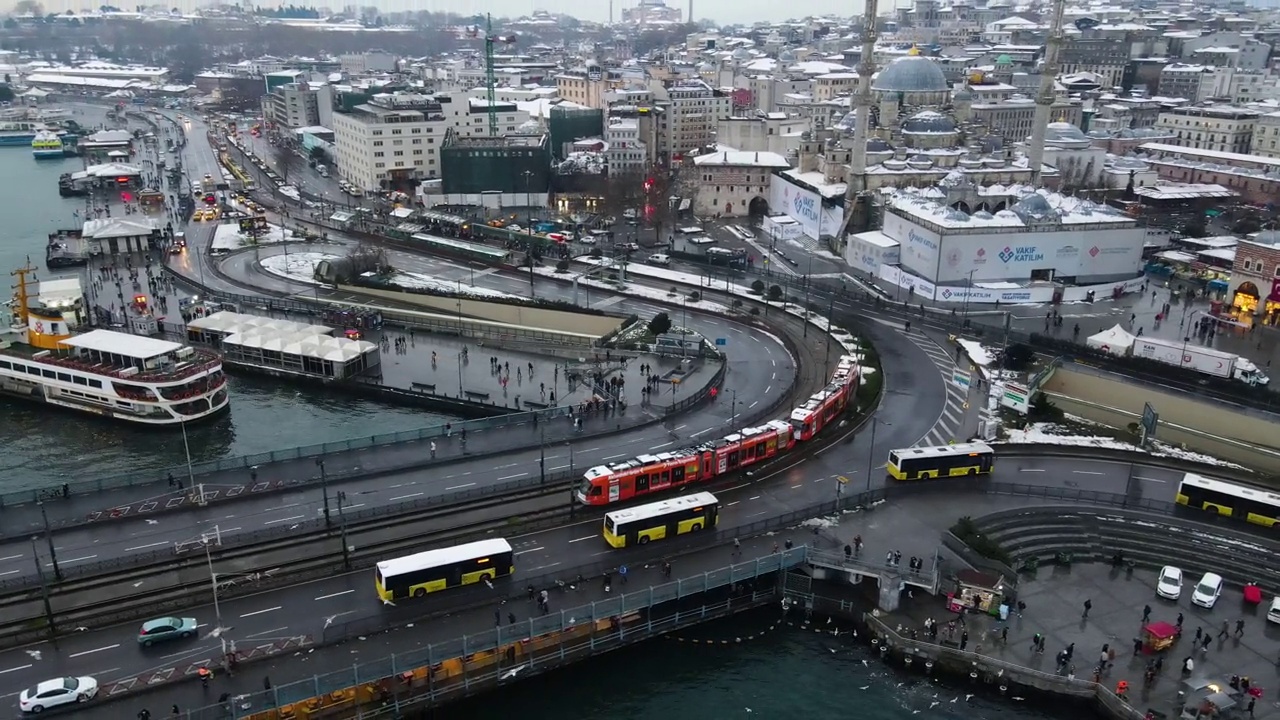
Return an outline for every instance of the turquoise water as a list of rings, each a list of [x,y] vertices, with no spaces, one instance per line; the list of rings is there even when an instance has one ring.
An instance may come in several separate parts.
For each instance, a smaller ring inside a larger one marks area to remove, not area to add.
[[[193,461],[201,461],[435,425],[443,416],[417,409],[384,405],[349,396],[257,377],[236,376],[231,378],[232,400],[230,413],[212,422],[188,428]],[[173,467],[186,463],[181,434],[108,422],[91,416],[0,397],[0,475],[0,490],[118,474],[134,470]],[[83,198],[61,198],[56,189],[59,174],[83,169],[80,158],[36,162],[28,147],[4,147],[0,149],[0,216],[5,219],[0,239],[0,269],[5,277],[29,258],[39,277],[51,277],[43,265],[47,235],[56,229],[77,227],[82,221],[73,214],[83,207]]]

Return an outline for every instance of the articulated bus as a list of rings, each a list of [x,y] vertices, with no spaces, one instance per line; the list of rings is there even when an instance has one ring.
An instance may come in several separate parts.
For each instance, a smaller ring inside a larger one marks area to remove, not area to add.
[[[923,479],[992,473],[994,463],[994,453],[991,447],[983,443],[974,442],[942,446],[908,448],[891,451],[886,467],[888,474],[898,480]]]
[[[420,597],[432,592],[507,576],[514,572],[514,557],[512,547],[505,539],[489,539],[451,547],[431,550],[407,556],[379,562],[376,567],[376,587],[379,596],[384,602],[411,597]]]
[[[1209,478],[1193,473],[1186,473],[1179,486],[1175,502],[1199,510],[1203,510],[1269,527],[1275,527],[1280,521],[1280,495],[1261,489]]]
[[[689,495],[610,512],[605,515],[603,533],[605,540],[614,548],[646,544],[652,540],[698,531],[716,525],[718,520],[718,501],[712,493],[701,492]]]

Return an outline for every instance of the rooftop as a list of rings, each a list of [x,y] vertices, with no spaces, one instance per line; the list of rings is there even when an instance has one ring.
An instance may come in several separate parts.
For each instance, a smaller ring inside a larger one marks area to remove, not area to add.
[[[790,164],[781,154],[769,152],[731,151],[724,151],[694,157],[694,163],[698,166],[735,166],[758,167],[789,168]]]
[[[93,331],[61,341],[61,345],[144,360],[175,352],[184,346],[178,343],[143,336],[126,334],[107,330],[93,330]]]

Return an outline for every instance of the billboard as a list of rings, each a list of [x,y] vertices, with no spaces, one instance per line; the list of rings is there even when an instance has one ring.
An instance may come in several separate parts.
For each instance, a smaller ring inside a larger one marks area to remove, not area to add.
[[[934,277],[937,271],[939,252],[942,240],[938,234],[912,222],[894,213],[885,213],[884,218],[883,232],[900,243],[900,263],[903,268],[919,276],[930,278]]]
[[[800,224],[804,235],[815,240],[825,236],[834,236],[838,234],[843,220],[843,211],[842,207],[823,199],[818,192],[795,185],[782,176],[774,174],[771,178],[769,208],[771,212],[785,213]]]
[[[855,234],[849,237],[845,250],[845,260],[851,266],[872,276],[879,276],[881,265],[897,266],[900,261],[900,244],[877,231]]]

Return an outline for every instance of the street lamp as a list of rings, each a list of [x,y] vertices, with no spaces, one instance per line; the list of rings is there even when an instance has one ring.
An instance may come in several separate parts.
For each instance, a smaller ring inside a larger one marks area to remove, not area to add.
[[[327,489],[327,475],[325,465],[323,458],[316,458],[315,463],[319,468],[323,502],[323,509],[326,528],[331,527],[331,520],[329,500]]]
[[[180,423],[188,472],[188,486],[193,490],[197,489],[194,481],[194,477],[192,461],[187,433],[185,426],[186,422],[184,418]]]
[[[344,491],[338,490],[337,495],[338,510],[340,521],[340,528],[344,565],[344,569],[351,570],[350,559],[350,554],[344,510],[344,503],[346,500],[346,495]]]
[[[63,579],[60,571],[60,567],[57,559],[49,521],[46,509],[42,501],[37,502],[41,512],[44,528],[44,532],[51,558],[51,562],[56,578],[59,582]]]
[[[540,480],[540,484],[546,484],[545,455],[545,424],[540,430],[539,460]]]
[[[526,258],[529,265],[530,295],[534,298],[534,269],[533,246],[534,241],[531,214],[532,210],[531,203],[531,192],[530,187],[531,179],[534,174],[532,170],[527,170],[522,173],[525,179],[526,193],[526,232],[527,236],[526,253]]]
[[[205,550],[207,566],[209,572],[215,612],[215,626],[208,634],[219,639],[224,657],[227,649],[227,642],[223,635],[228,629],[223,627],[218,592],[217,574],[213,569],[211,554],[211,546],[215,545],[220,546],[221,542],[220,528],[215,525],[211,534],[205,533],[200,536],[200,541]]]
[[[966,328],[969,326],[968,311],[968,307],[972,293],[973,281],[973,277],[976,271],[976,268],[968,272],[967,284],[966,286],[967,290],[962,307],[962,327]]]
[[[874,445],[876,429],[879,422],[877,417],[874,414],[871,419],[870,443],[867,454],[868,459],[867,468],[867,474],[866,491],[871,491],[871,481],[873,469],[874,456]],[[885,426],[892,426],[889,422]]]
[[[48,584],[40,560],[38,553],[38,536],[32,536],[31,543],[38,577],[42,593],[42,598],[48,626],[51,634],[56,636],[57,632],[50,597]]]

